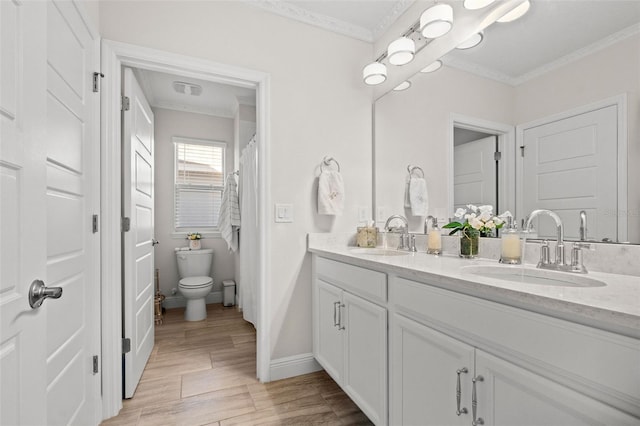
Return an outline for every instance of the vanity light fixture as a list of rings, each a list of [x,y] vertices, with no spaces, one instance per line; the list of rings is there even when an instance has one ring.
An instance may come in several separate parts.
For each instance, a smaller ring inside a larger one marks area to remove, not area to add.
[[[461,50],[473,48],[482,42],[484,36],[482,31],[479,32],[474,34],[466,40],[458,45],[456,48]]]
[[[406,80],[398,85],[392,90],[397,91],[403,91],[411,87],[411,82],[408,80]]]
[[[523,16],[529,9],[531,5],[530,0],[526,0],[526,1],[518,6],[514,9],[507,13],[496,21],[500,23],[504,23],[511,22]]]
[[[453,7],[447,4],[440,3],[433,6],[423,12],[420,18],[419,30],[424,37],[432,39],[440,37],[450,31],[453,25]]]
[[[395,40],[389,44],[387,51],[387,57],[390,63],[394,65],[404,65],[410,62],[414,58],[415,50],[415,41],[405,36],[403,36]]]
[[[366,84],[371,85],[375,85],[383,83],[387,77],[387,70],[385,65],[379,62],[374,62],[367,65],[363,70],[363,79]]]
[[[422,73],[429,73],[434,72],[442,67],[443,63],[439,60],[437,60],[432,63],[420,71]]]
[[[463,5],[466,9],[471,10],[475,10],[483,8],[493,3],[496,0],[464,0]]]

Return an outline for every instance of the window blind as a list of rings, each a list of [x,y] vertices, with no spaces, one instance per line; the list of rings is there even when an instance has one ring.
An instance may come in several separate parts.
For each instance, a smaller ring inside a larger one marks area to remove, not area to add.
[[[186,231],[199,228],[217,228],[225,176],[225,144],[213,142],[191,142],[187,140],[174,138],[175,151],[175,230],[185,229]]]

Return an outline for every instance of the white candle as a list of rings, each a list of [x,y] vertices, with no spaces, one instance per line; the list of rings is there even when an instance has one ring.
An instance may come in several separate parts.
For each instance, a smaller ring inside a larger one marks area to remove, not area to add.
[[[436,231],[433,231],[428,233],[428,242],[427,246],[428,250],[436,250],[440,251],[441,249],[441,236],[440,232]]]
[[[510,233],[502,235],[501,256],[504,259],[521,259],[521,242],[518,233]]]

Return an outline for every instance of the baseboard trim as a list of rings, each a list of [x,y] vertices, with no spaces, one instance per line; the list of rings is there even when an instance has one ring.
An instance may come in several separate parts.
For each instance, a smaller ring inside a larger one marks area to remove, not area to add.
[[[270,364],[270,379],[273,381],[287,378],[310,373],[322,370],[322,368],[311,353],[307,353],[283,358],[273,359]]]
[[[175,295],[166,297],[163,303],[163,307],[167,309],[177,308],[186,306],[186,300],[180,293]],[[215,291],[208,294],[205,299],[206,304],[222,303],[223,299],[222,291]]]

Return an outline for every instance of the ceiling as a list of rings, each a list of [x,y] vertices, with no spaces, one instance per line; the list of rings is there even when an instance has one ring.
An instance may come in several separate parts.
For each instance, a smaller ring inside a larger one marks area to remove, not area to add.
[[[510,84],[516,85],[629,35],[640,31],[640,0],[532,0],[531,10],[522,18],[509,24],[495,24],[486,29],[483,42],[475,48],[450,52],[443,59],[445,64]],[[376,41],[416,0],[243,0],[248,3],[276,14],[368,42]],[[137,70],[137,75],[152,106],[233,118],[239,104],[255,105],[255,90],[216,83],[185,78],[151,71]],[[174,91],[172,85],[174,81],[184,81],[202,86],[201,96],[180,94]]]

